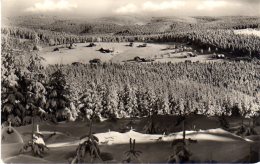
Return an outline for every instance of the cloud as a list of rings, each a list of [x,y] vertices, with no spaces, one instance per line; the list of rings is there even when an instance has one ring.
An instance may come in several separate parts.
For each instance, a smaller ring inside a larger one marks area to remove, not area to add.
[[[177,8],[185,6],[186,2],[187,1],[179,0],[173,0],[169,1],[159,2],[145,1],[138,6],[132,3],[127,4],[120,7],[115,10],[115,13],[123,14],[130,13],[135,13],[145,11],[159,11],[171,9],[177,9]]]
[[[138,12],[138,7],[136,5],[132,4],[127,4],[127,5],[119,7],[119,8],[115,10],[116,13],[123,14],[130,13],[134,13]]]
[[[218,0],[205,0],[203,1],[199,4],[197,6],[197,10],[212,10],[218,8],[222,8],[236,6],[240,6],[240,3],[235,2],[231,3],[230,1]]]
[[[181,0],[174,0],[170,1],[166,1],[158,3],[153,2],[149,1],[148,1],[144,3],[142,8],[144,9],[142,10],[151,11],[156,11],[165,10],[172,9],[176,9],[180,7],[184,7],[186,3],[185,1]]]
[[[69,0],[60,0],[55,2],[54,0],[44,0],[43,2],[35,3],[34,6],[30,7],[25,9],[25,11],[30,12],[40,12],[53,11],[57,11],[70,10],[74,8],[77,8],[77,4],[72,4],[67,1]]]

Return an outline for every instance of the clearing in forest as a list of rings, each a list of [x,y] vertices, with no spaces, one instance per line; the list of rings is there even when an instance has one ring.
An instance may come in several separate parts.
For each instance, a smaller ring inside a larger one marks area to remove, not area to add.
[[[194,57],[186,56],[189,51],[177,52],[173,49],[166,49],[174,45],[179,45],[175,43],[163,43],[159,44],[153,43],[148,43],[146,47],[138,47],[145,43],[135,42],[131,47],[128,42],[118,43],[112,43],[104,42],[100,43],[96,43],[96,46],[91,47],[87,47],[88,43],[78,43],[76,47],[72,49],[66,48],[66,46],[57,46],[47,47],[43,49],[40,53],[42,57],[46,58],[46,64],[70,64],[74,62],[87,63],[91,60],[97,58],[104,62],[111,62],[116,63],[127,62],[132,60],[136,57],[144,58],[149,60],[153,60],[156,62],[183,62],[187,60],[194,61],[207,61],[213,56],[209,54],[199,55]],[[106,53],[99,51],[101,48],[113,51]],[[57,47],[60,49],[57,51],[53,51]]]

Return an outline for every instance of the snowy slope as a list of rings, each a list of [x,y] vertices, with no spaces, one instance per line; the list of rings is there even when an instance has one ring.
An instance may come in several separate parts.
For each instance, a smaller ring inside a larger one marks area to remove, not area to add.
[[[98,137],[100,144],[106,144],[110,145],[115,144],[125,144],[129,143],[129,138],[135,139],[139,143],[144,143],[160,141],[171,141],[175,139],[181,139],[182,137],[182,132],[174,133],[167,135],[158,135],[144,134],[130,130],[131,131],[125,133],[121,133],[113,131],[102,133],[98,133],[94,136]],[[250,140],[241,138],[241,137],[235,135],[222,129],[218,128],[218,129],[203,130],[197,131],[186,131],[186,139],[190,138],[196,140],[217,141],[225,142],[240,141],[247,141],[251,142]],[[57,147],[70,146],[77,145],[80,143],[84,142],[84,139],[80,140],[74,141],[73,142],[59,143],[55,143],[47,145],[49,147]]]

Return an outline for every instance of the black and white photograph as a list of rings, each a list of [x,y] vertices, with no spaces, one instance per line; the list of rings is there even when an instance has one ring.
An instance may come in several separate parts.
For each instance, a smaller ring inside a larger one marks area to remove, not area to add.
[[[260,0],[1,0],[1,152],[0,163],[13,164],[49,163],[70,164],[97,163],[260,163]]]

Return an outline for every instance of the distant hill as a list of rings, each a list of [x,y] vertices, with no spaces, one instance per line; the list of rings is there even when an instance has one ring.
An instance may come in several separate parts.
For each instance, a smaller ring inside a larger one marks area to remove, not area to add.
[[[98,18],[92,21],[100,23],[115,24],[123,26],[126,25],[145,25],[151,21],[151,18],[142,16],[131,16],[126,15],[122,16],[108,17],[106,17]]]
[[[195,26],[200,28],[205,26],[209,27],[218,28],[233,28],[237,29],[249,27],[252,28],[256,28],[260,27],[260,17],[159,17],[135,16],[128,16],[128,15],[109,17],[94,18],[78,17],[47,16],[43,15],[35,15],[33,16],[21,16],[9,18],[3,18],[2,22],[4,25],[13,26],[23,27],[33,29],[37,29],[48,30],[58,32],[63,32],[80,35],[89,34],[112,34],[127,35],[150,34],[168,32],[176,30],[181,29],[186,26],[191,28]]]

